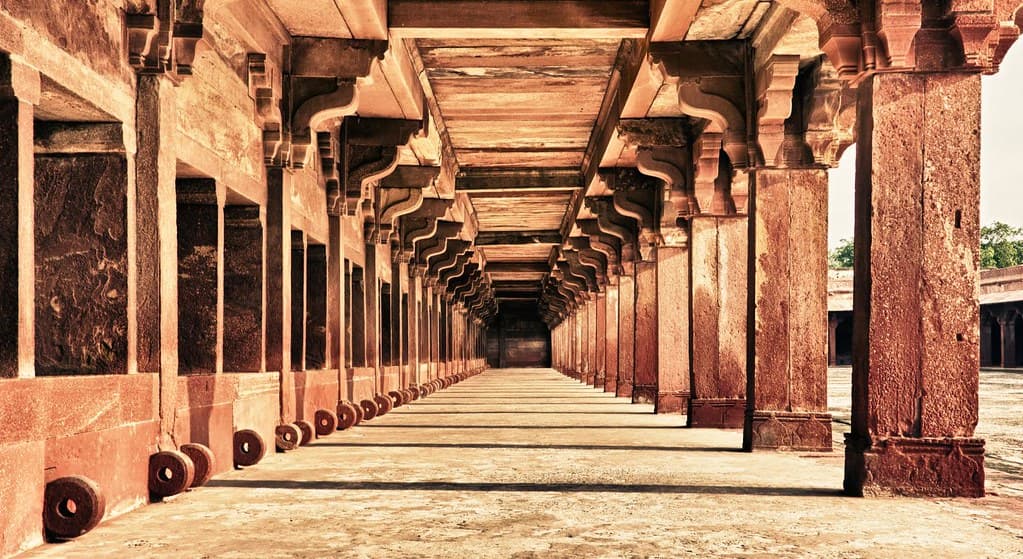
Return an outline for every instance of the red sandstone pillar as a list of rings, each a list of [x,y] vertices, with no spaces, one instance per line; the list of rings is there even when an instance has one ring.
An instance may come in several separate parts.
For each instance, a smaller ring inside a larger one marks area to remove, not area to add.
[[[591,340],[594,345],[595,362],[594,367],[595,375],[591,384],[595,387],[603,389],[606,379],[606,366],[605,362],[606,358],[605,346],[606,330],[606,291],[596,295],[594,310],[595,314],[594,333]]]
[[[827,172],[823,169],[758,170],[751,178],[751,224],[752,230],[749,263],[749,288],[752,292],[749,311],[750,344],[747,383],[747,412],[744,436],[744,449],[781,449],[826,451],[832,449],[831,418],[827,411]]]
[[[596,345],[597,333],[597,304],[600,299],[600,294],[592,294],[590,300],[586,302],[587,332],[586,339],[587,367],[586,384],[593,386],[598,373]]]
[[[690,394],[690,328],[689,279],[689,247],[683,233],[672,239],[666,239],[666,243],[658,248],[656,268],[657,343],[659,347],[657,365],[657,393],[655,413],[664,414],[681,414],[685,410]]]
[[[290,423],[296,419],[296,405],[294,381],[290,374],[292,361],[291,352],[291,262],[292,244],[289,206],[290,202],[290,175],[282,167],[267,168],[266,249],[265,283],[266,289],[266,366],[268,371],[278,371],[280,375],[281,423]]]
[[[615,393],[618,385],[619,371],[619,297],[618,276],[609,277],[609,283],[606,287],[605,300],[606,307],[604,345],[605,356],[605,376],[603,388],[605,392]]]
[[[845,491],[855,495],[882,493],[978,497],[984,494],[984,441],[973,437],[978,417],[978,302],[980,101],[981,81],[978,74],[950,73],[888,73],[869,76],[859,85],[855,244],[853,397],[852,430],[846,441]]]
[[[747,216],[696,216],[691,219],[691,245],[692,255],[691,278],[693,335],[692,366],[692,395],[687,420],[691,428],[741,428],[744,423],[746,400],[747,293],[748,221]]]
[[[635,264],[631,262],[624,262],[623,267],[624,271],[619,280],[619,326],[618,337],[619,369],[616,396],[631,398],[633,394],[633,379],[635,368],[635,314],[636,310],[635,289]]]
[[[635,297],[635,348],[632,399],[634,403],[656,403],[658,394],[658,366],[659,362],[658,343],[658,273],[657,252],[653,248],[651,258],[636,263]]]

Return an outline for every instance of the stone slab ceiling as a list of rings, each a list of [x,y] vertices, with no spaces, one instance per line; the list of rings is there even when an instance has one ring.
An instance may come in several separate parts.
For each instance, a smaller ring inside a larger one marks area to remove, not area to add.
[[[461,169],[469,171],[497,169],[504,173],[520,169],[527,174],[540,169],[580,169],[600,108],[620,43],[619,39],[419,39],[415,42]],[[518,185],[504,182],[499,189],[474,189],[469,193],[479,219],[480,231],[559,231],[572,201],[572,188],[530,188],[528,181]],[[520,246],[492,246],[485,252],[492,260],[517,259],[528,253],[528,261],[546,261],[553,245],[547,243],[524,252]]]

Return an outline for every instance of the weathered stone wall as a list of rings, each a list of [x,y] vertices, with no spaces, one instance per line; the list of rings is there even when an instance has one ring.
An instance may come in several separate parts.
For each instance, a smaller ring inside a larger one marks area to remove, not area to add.
[[[113,155],[37,156],[35,173],[36,311],[36,371],[37,375],[60,374],[99,374],[124,373],[127,369],[127,309],[126,163],[124,157]]]

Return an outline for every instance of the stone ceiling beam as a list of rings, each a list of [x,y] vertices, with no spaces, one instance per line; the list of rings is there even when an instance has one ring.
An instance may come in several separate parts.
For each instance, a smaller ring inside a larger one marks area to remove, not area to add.
[[[529,0],[492,0],[484,4],[471,0],[450,0],[443,2],[427,0],[389,0],[388,5],[388,21],[392,35],[404,37],[458,39],[468,38],[477,39],[509,38],[514,39],[541,38],[574,39],[597,39],[642,38],[647,35],[650,18],[648,2],[640,0],[627,0],[612,2],[600,0],[551,0],[539,3]]]

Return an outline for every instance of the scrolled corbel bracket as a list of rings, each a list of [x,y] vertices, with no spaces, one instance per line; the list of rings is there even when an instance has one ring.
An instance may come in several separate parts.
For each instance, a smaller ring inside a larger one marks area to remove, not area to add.
[[[785,122],[792,115],[793,91],[799,71],[800,63],[800,55],[773,54],[756,77],[758,105],[757,117],[758,123],[757,137],[766,165],[772,166],[777,164],[785,137]]]

